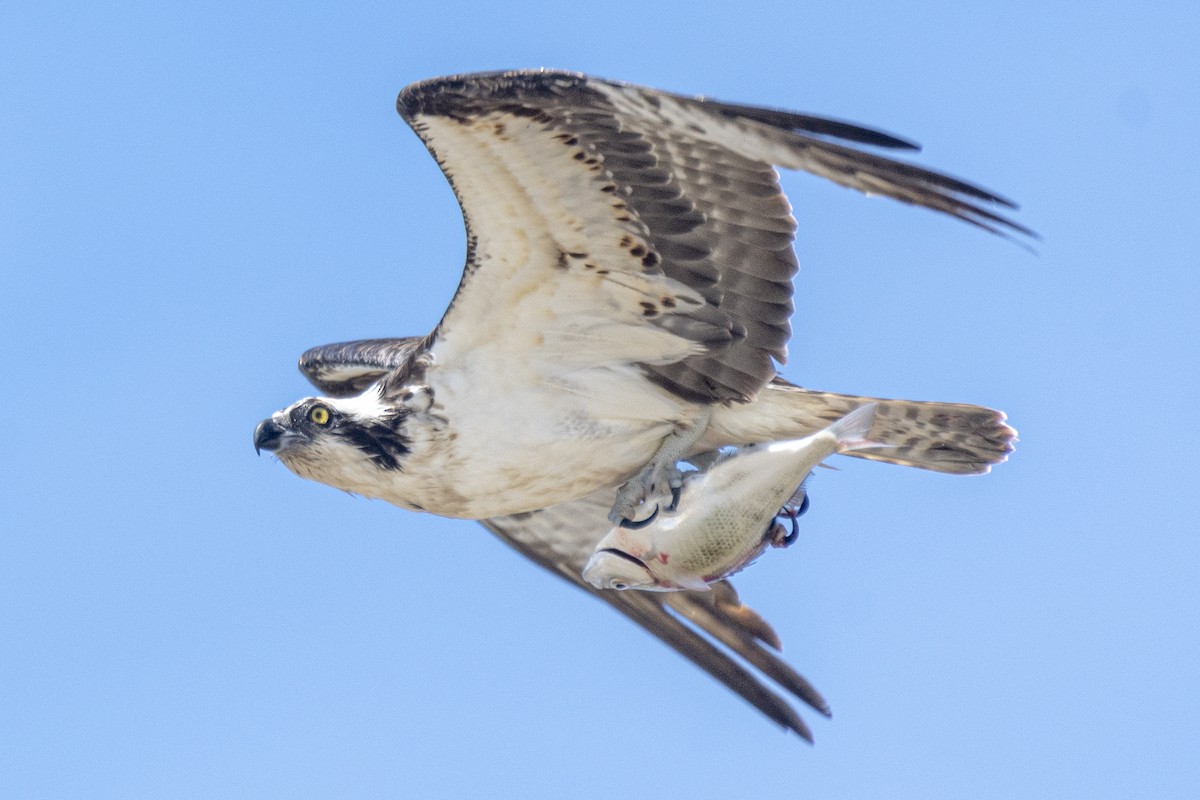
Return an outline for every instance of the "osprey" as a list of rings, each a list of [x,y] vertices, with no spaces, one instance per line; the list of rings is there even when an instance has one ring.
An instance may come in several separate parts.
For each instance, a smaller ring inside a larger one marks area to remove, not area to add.
[[[702,667],[780,724],[811,740],[810,732],[792,706],[731,655],[737,656],[823,715],[829,708],[808,682],[779,658],[776,633],[722,581],[710,592],[655,594],[596,592],[579,573],[612,520],[631,519],[641,503],[679,485],[676,461],[725,446],[807,437],[865,403],[877,404],[871,440],[890,446],[847,455],[950,473],[981,474],[1006,457],[1016,434],[999,411],[970,405],[880,399],[811,391],[778,378],[790,335],[795,222],[774,168],[801,169],[858,190],[930,208],[994,232],[1031,234],[993,209],[1012,203],[970,183],[843,144],[905,149],[917,147],[886,133],[813,116],[684,96],[568,72],[514,71],[437,78],[410,85],[399,94],[397,109],[435,157],[461,204],[467,233],[466,263],[458,290],[437,327],[427,336],[350,342],[317,347],[301,355],[299,369],[324,395],[303,399],[258,424],[253,442],[300,476],[417,511],[477,520],[528,558],[612,605]]]

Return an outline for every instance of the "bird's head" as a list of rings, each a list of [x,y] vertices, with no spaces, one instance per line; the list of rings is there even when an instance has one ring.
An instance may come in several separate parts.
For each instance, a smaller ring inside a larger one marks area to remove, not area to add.
[[[394,483],[412,449],[412,436],[408,429],[412,413],[428,406],[427,398],[417,390],[408,390],[394,403],[388,402],[374,386],[362,395],[349,398],[310,397],[301,400],[261,421],[254,431],[255,450],[273,452],[284,465],[299,476],[369,497],[383,496],[388,485]]]

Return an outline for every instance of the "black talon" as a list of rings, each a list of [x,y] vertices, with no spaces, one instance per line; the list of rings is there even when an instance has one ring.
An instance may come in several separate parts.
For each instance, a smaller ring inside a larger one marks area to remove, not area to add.
[[[788,514],[791,525],[791,530],[790,534],[783,538],[781,546],[786,547],[790,546],[795,543],[798,537],[798,524],[797,519],[803,512],[803,505],[802,510],[798,513],[794,515]],[[807,496],[805,499],[807,503]]]
[[[634,521],[624,518],[618,523],[620,527],[636,530],[645,527],[654,521],[659,512],[659,507],[657,504],[654,510],[646,519],[639,521]]]
[[[781,547],[787,547],[793,544],[798,538],[798,518],[804,514],[808,509],[810,504],[809,495],[806,493],[800,505],[795,508],[785,506],[778,515],[789,519],[791,527],[791,533],[782,538],[776,546]]]
[[[673,512],[677,510],[681,494],[681,487],[671,487],[671,495],[672,499],[670,504],[667,508],[667,512]]]

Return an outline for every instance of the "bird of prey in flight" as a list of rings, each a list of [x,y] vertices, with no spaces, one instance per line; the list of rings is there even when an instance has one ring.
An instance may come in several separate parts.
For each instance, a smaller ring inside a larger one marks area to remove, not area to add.
[[[630,519],[643,501],[660,495],[678,480],[676,461],[723,447],[807,436],[866,402],[878,403],[870,439],[891,447],[853,452],[856,457],[956,474],[982,473],[1007,457],[1015,434],[999,411],[970,405],[862,397],[807,390],[777,377],[791,333],[794,220],[775,167],[806,171],[854,189],[923,206],[1005,236],[1031,233],[1000,214],[1011,202],[969,183],[859,148],[915,149],[914,145],[885,133],[834,120],[674,94],[567,72],[517,70],[436,78],[408,86],[398,95],[398,111],[436,158],[462,206],[467,236],[466,262],[457,292],[437,327],[426,336],[356,341],[317,347],[300,356],[300,370],[324,396],[304,398],[259,423],[253,441],[300,476],[413,510],[479,521],[518,552],[626,614],[786,728],[812,738],[796,710],[767,680],[825,715],[829,708],[809,683],[779,657],[776,632],[723,581],[710,592],[647,593],[595,591],[579,572],[612,520]]]

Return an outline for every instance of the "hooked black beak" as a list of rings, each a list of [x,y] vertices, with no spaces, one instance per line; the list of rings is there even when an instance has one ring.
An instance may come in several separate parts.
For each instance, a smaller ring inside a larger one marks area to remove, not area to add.
[[[254,432],[254,445],[257,455],[263,450],[272,452],[278,449],[285,432],[284,428],[268,418],[258,424]]]

